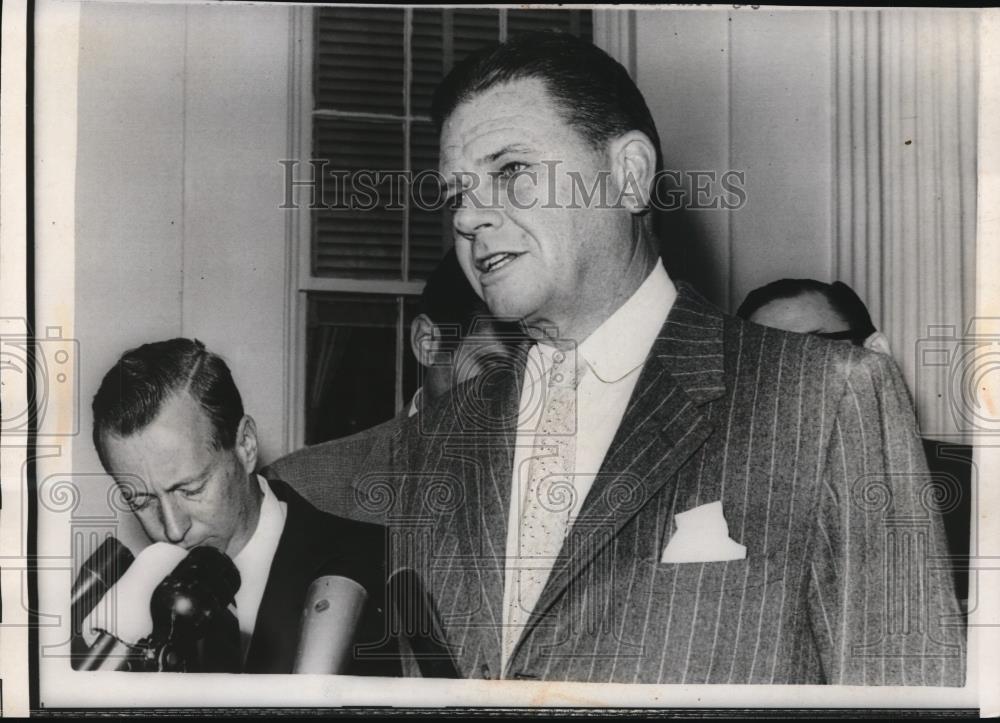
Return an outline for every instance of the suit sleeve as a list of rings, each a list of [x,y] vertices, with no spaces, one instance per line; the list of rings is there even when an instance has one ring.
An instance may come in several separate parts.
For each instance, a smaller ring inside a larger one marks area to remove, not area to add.
[[[965,625],[958,606],[939,504],[955,492],[931,483],[908,391],[896,366],[889,357],[861,352],[847,368],[844,392],[837,405],[826,460],[820,482],[821,493],[816,512],[809,572],[809,620],[826,680],[829,684],[963,686],[965,676]]]

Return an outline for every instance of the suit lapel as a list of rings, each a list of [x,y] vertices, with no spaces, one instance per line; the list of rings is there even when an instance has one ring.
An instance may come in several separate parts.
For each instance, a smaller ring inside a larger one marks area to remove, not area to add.
[[[513,459],[525,354],[530,347],[525,344],[520,351],[521,356],[507,373],[495,373],[480,379],[477,395],[482,405],[458,404],[455,425],[445,439],[442,460],[444,466],[453,470],[464,483],[467,503],[461,506],[462,513],[458,515],[460,548],[464,559],[469,561],[479,579],[482,598],[474,604],[471,624],[465,629],[464,655],[473,656],[486,663],[494,674],[499,672],[506,547]],[[463,388],[466,393],[477,383],[474,379]],[[463,387],[456,390],[461,399]],[[482,671],[476,670],[471,674],[479,675]]]
[[[283,483],[270,481],[271,488],[287,506],[287,515],[278,546],[272,559],[270,571],[257,613],[254,632],[247,654],[244,668],[246,672],[287,672],[291,670],[298,643],[298,636],[287,629],[287,621],[296,621],[301,614],[302,592],[312,579],[314,571],[318,568],[321,555],[329,552],[308,544],[307,527],[301,500]]]
[[[704,405],[724,394],[723,345],[723,316],[689,286],[680,282],[677,297],[645,363],[613,441],[529,621],[522,643],[530,630],[597,555],[641,509],[675,477],[678,470],[704,443],[714,430]]]

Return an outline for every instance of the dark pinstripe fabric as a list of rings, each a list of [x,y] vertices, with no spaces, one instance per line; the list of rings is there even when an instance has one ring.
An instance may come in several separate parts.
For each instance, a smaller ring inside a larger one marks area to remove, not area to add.
[[[617,434],[506,671],[506,677],[605,682],[788,683],[963,685],[965,654],[964,632],[948,569],[933,569],[947,549],[907,391],[891,359],[850,346],[754,325],[723,315],[684,284],[645,366]],[[499,678],[505,543],[520,379],[516,372],[478,381],[474,394],[467,385],[403,426],[391,442],[391,469],[380,470],[401,486],[391,517],[395,563],[422,569],[463,676]],[[673,530],[673,514],[721,498],[731,537],[748,548],[745,561],[662,564],[659,557]]]

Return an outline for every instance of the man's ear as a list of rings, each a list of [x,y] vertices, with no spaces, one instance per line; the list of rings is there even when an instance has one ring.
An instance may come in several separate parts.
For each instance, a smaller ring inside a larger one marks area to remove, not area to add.
[[[618,191],[618,199],[624,207],[633,213],[640,213],[647,209],[650,203],[652,185],[655,179],[656,163],[656,150],[646,134],[634,129],[614,139],[609,144],[612,178]]]
[[[256,425],[254,419],[248,415],[244,415],[239,424],[236,433],[235,446],[236,452],[248,475],[256,469],[258,454],[258,443]]]
[[[412,353],[420,365],[424,367],[430,367],[434,363],[437,349],[436,328],[434,324],[426,314],[420,314],[411,322],[410,331],[410,341]]]
[[[888,356],[892,355],[888,340],[883,333],[876,331],[866,338],[863,344],[864,348],[884,354]]]

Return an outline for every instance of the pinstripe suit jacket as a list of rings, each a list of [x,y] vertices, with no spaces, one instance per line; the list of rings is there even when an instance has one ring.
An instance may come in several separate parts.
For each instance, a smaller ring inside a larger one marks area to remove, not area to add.
[[[462,675],[470,677],[649,683],[786,683],[963,685],[965,663],[964,630],[947,565],[945,539],[906,388],[890,359],[856,347],[758,326],[722,314],[689,287],[679,283],[679,295],[649,355],[616,435],[505,672],[500,670],[504,559],[521,370],[477,378],[406,423],[391,441],[390,469],[369,471],[359,483],[384,492],[388,482],[399,492],[389,516],[394,564],[421,570]],[[721,499],[731,538],[748,548],[745,561],[661,564],[661,552],[675,530],[674,514]]]

